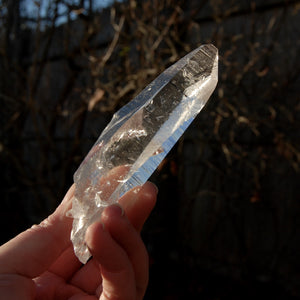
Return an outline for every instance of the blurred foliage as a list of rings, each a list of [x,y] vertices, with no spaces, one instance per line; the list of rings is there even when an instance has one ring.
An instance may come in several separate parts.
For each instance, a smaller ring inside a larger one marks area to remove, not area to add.
[[[272,294],[277,299],[287,299],[288,293],[300,296],[300,291],[295,286],[300,277],[297,251],[300,207],[298,187],[300,162],[299,127],[300,115],[299,86],[300,73],[299,50],[299,1],[244,1],[206,0],[198,1],[152,0],[119,2],[103,10],[96,9],[94,0],[69,1],[65,0],[50,1],[48,7],[42,9],[39,1],[35,1],[36,8],[31,16],[21,11],[27,1],[7,0],[0,3],[0,90],[1,112],[0,155],[2,190],[1,226],[8,229],[2,232],[1,240],[5,241],[34,222],[38,222],[57,206],[72,181],[72,175],[114,112],[130,100],[168,66],[202,43],[214,43],[220,50],[219,84],[210,102],[152,177],[161,190],[157,207],[143,235],[150,252],[153,273],[148,299],[184,299],[183,291],[193,298],[214,299],[258,297]],[[213,281],[220,283],[230,276],[236,280],[231,289],[220,284],[218,289],[210,286]],[[210,282],[203,274],[210,274]]]

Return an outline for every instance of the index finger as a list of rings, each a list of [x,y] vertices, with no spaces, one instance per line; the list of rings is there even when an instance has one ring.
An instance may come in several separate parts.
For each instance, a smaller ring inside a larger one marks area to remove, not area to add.
[[[150,214],[155,205],[158,189],[154,184],[150,182],[146,182],[143,186],[134,188],[121,197],[118,202],[123,208],[128,218],[137,231],[140,232],[146,220]]]

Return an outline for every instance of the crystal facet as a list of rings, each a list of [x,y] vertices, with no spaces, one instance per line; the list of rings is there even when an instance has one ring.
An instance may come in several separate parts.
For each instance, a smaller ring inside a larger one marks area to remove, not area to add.
[[[72,203],[72,208],[68,214],[74,218],[71,237],[76,255],[82,263],[86,263],[91,255],[84,242],[85,232],[89,225],[100,219],[101,213],[106,206],[117,202],[120,197],[133,188],[144,184],[206,103],[214,90],[218,79],[218,50],[212,45],[203,45],[188,54],[163,72],[134,99],[118,111],[104,130],[74,175],[75,193]]]

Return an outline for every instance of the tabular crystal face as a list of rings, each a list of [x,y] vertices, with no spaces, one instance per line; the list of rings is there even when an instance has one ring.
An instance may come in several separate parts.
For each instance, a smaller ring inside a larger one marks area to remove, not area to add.
[[[71,236],[75,253],[81,262],[85,263],[89,259],[90,254],[84,242],[85,232],[89,225],[100,219],[101,213],[106,206],[116,202],[121,196],[134,187],[144,184],[206,103],[214,90],[218,79],[218,50],[212,45],[203,45],[188,54],[161,74],[135,98],[121,109],[115,113],[111,121],[102,133],[74,175],[75,189],[75,195],[73,199],[70,215],[74,218]]]

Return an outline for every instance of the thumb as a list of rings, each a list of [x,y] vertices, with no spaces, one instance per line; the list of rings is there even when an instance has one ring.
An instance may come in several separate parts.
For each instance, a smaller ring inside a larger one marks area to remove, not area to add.
[[[31,278],[37,277],[40,274],[49,268],[49,267],[70,244],[70,234],[72,222],[71,218],[66,217],[66,212],[71,208],[71,201],[74,194],[74,185],[69,190],[64,199],[55,212],[51,215],[39,225],[35,225],[31,228],[20,234],[10,241],[0,247],[0,273],[6,273],[17,274]]]

